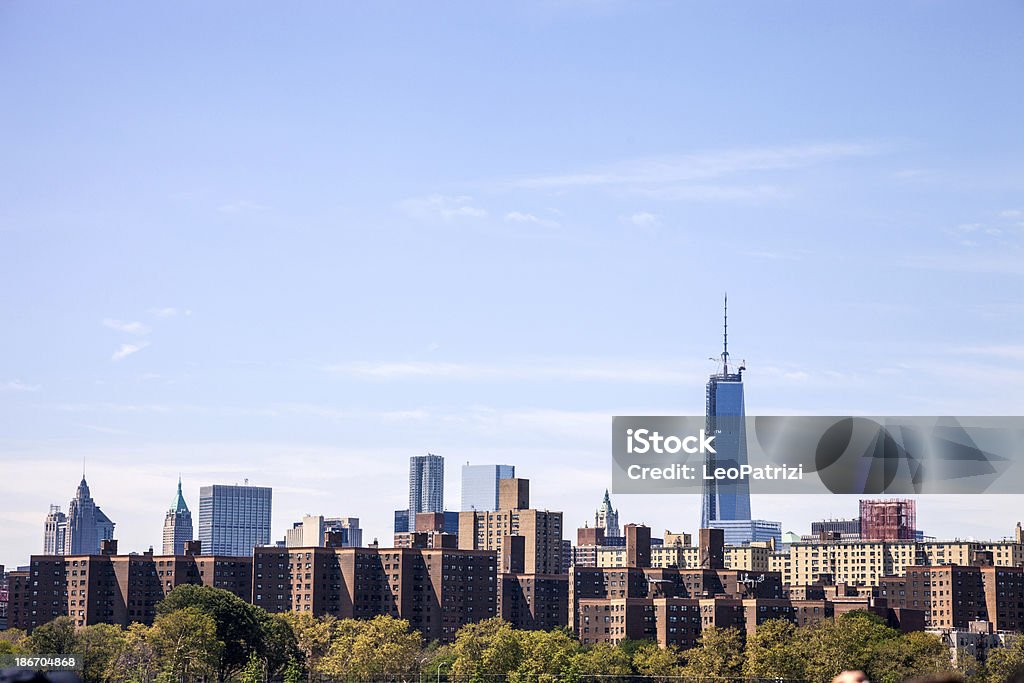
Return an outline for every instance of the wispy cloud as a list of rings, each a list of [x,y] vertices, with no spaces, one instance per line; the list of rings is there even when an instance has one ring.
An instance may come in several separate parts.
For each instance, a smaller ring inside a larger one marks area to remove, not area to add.
[[[657,215],[645,211],[635,213],[628,217],[628,222],[635,226],[643,228],[651,228],[659,226],[661,222]]]
[[[424,362],[371,362],[336,364],[325,369],[332,374],[359,379],[384,381],[417,380],[421,379],[461,381],[604,381],[649,384],[668,384],[699,381],[703,375],[700,370],[682,371],[679,365],[668,363],[662,365],[621,360],[600,360],[588,362],[546,362],[494,364]]]
[[[465,195],[453,196],[435,195],[422,198],[413,198],[405,200],[399,203],[399,208],[412,218],[423,220],[435,220],[450,221],[460,219],[476,219],[486,217],[487,211],[473,205],[473,198]]]
[[[149,310],[149,313],[156,318],[169,318],[181,315],[188,316],[192,314],[192,311],[188,309],[181,309],[174,307],[163,307],[161,308],[154,308]]]
[[[504,220],[510,223],[519,223],[534,224],[542,227],[553,228],[560,227],[560,222],[553,220],[539,217],[531,213],[527,213],[516,211],[505,213]]]
[[[141,336],[147,335],[151,332],[151,328],[143,323],[136,321],[129,322],[108,318],[101,321],[104,326],[117,331],[131,334]]]
[[[146,348],[149,344],[146,342],[141,342],[137,344],[122,344],[113,354],[111,358],[112,361],[119,361]]]
[[[130,432],[123,430],[101,426],[88,424],[81,424],[80,427],[93,432],[109,435],[129,435]]]
[[[5,391],[22,392],[36,392],[41,389],[40,385],[34,385],[28,384],[18,379],[13,379],[0,384],[0,389]]]
[[[626,186],[645,186],[700,182],[745,173],[794,169],[843,159],[873,155],[881,152],[878,145],[849,142],[710,151],[678,156],[646,158],[610,164],[589,170],[570,173],[523,178],[509,183],[514,187],[546,189],[619,185]],[[704,185],[689,189],[711,196],[715,194],[727,198],[736,188],[724,188]]]
[[[218,207],[218,211],[224,214],[233,215],[259,213],[267,210],[267,206],[248,200],[240,200],[232,202],[226,203]]]

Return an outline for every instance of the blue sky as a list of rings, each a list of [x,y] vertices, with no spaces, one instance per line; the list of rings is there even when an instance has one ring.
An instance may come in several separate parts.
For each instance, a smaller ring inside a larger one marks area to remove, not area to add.
[[[747,361],[748,413],[1019,414],[1024,400],[1024,139],[1020,72],[1024,51],[1024,7],[1019,3],[691,3],[564,0],[546,3],[5,3],[0,6],[0,136],[0,317],[0,564],[23,564],[41,545],[47,504],[68,504],[85,458],[93,494],[117,525],[126,551],[156,546],[179,471],[194,509],[201,484],[249,481],[275,486],[274,537],[304,513],[360,516],[368,538],[390,539],[391,510],[404,506],[407,457],[427,450],[446,456],[448,506],[457,507],[460,463],[508,462],[532,480],[535,505],[564,510],[570,530],[590,518],[610,480],[608,432],[613,414],[698,414],[720,340],[720,297],[729,290],[731,351]],[[922,498],[918,518],[934,536],[1001,537],[1011,532],[1021,498]],[[855,515],[855,498],[754,498],[754,513],[803,532],[812,518]],[[617,496],[622,519],[693,532],[699,516],[696,498]]]

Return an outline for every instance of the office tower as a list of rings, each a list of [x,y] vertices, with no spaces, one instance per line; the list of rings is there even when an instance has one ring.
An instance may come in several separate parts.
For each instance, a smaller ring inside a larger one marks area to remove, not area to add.
[[[742,373],[745,369],[742,364],[731,373],[728,349],[727,319],[727,297],[725,307],[723,346],[720,372],[711,375],[706,386],[706,433],[715,436],[715,454],[709,450],[705,453],[705,471],[712,471],[717,467],[739,467],[747,464],[744,397]],[[709,528],[712,522],[719,520],[747,520],[751,519],[749,485],[746,479],[731,481],[720,481],[712,479],[703,481],[701,520],[700,528]]]
[[[163,555],[184,555],[184,543],[193,540],[193,527],[191,513],[188,508],[183,497],[181,480],[179,476],[176,496],[165,516],[163,535]]]
[[[496,511],[498,507],[498,496],[499,480],[515,477],[515,467],[511,465],[472,465],[468,463],[462,466],[462,488],[461,511],[479,510],[488,511]]]
[[[67,524],[67,518],[58,505],[50,505],[49,512],[45,521],[44,544],[43,553],[47,555],[63,555]]]
[[[100,552],[101,541],[113,538],[115,524],[105,515],[92,498],[84,474],[74,497],[70,502],[66,520],[62,554],[95,554]],[[50,520],[48,516],[47,525],[49,529]]]
[[[860,539],[861,522],[859,518],[853,519],[831,519],[811,522],[811,540],[823,538],[823,535],[831,537],[837,533],[839,538],[846,539]]]
[[[621,535],[619,524],[619,515],[617,510],[613,509],[608,491],[606,488],[601,505],[595,513],[595,528],[603,528],[605,537],[620,537]]]
[[[444,508],[443,498],[444,476],[444,457],[428,453],[427,455],[410,457],[409,484],[409,511],[410,519],[414,519],[416,514],[423,512],[442,512]]]
[[[211,485],[200,488],[199,525],[199,537],[203,555],[251,556],[254,547],[269,544],[272,500],[272,488],[266,487],[227,485]]]

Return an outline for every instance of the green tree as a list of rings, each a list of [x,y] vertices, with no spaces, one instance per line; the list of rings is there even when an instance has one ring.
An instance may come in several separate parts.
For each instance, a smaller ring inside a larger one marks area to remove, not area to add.
[[[369,621],[344,620],[338,622],[337,636],[321,663],[322,673],[333,679],[361,681],[395,679],[405,680],[414,676],[422,647],[422,637],[419,632],[410,630],[408,621],[381,614]]]
[[[0,654],[18,654],[26,652],[30,641],[26,632],[20,629],[10,628],[0,632]]]
[[[164,613],[157,617],[149,633],[149,641],[161,664],[161,669],[172,680],[184,682],[207,678],[216,674],[220,668],[220,658],[225,646],[217,637],[217,625],[213,617],[196,607],[188,607]]]
[[[580,649],[579,641],[563,629],[549,631],[520,631],[516,632],[523,655],[518,665],[510,674],[508,679],[509,683],[553,683],[564,679],[569,671],[571,662]]]
[[[843,670],[862,670],[869,673],[877,650],[882,642],[899,638],[899,632],[887,626],[879,616],[860,610],[856,610],[844,614],[833,620],[825,620],[814,626],[800,629],[798,635],[799,649],[807,666],[806,672],[809,679],[826,683]]]
[[[320,680],[320,663],[329,650],[336,630],[338,620],[330,615],[318,618],[307,612],[288,612],[281,616],[294,634],[296,646],[303,656],[307,671],[307,677],[310,682]]]
[[[107,679],[119,683],[150,683],[154,678],[159,668],[158,658],[149,638],[151,628],[139,623],[133,623],[125,630],[119,651],[108,667]]]
[[[303,655],[299,648],[293,631],[286,618],[286,614],[270,614],[262,613],[260,617],[263,635],[262,662],[268,678],[280,678],[293,663],[299,667]]]
[[[1008,643],[1002,648],[991,650],[988,654],[985,665],[986,680],[990,683],[1004,683],[1011,680],[1016,676],[1024,672],[1024,637],[1018,636]]]
[[[55,619],[34,629],[29,637],[29,647],[30,651],[37,654],[60,655],[77,653],[77,642],[74,621],[69,617],[63,616]]]
[[[452,649],[455,655],[451,673],[451,679],[473,683],[483,683],[494,680],[499,676],[506,676],[518,667],[523,655],[520,642],[510,624],[497,617],[464,626],[458,630]]]
[[[745,649],[745,660],[743,666],[743,676],[751,678],[763,678],[802,679],[806,675],[804,661],[795,640],[797,632],[797,627],[788,621],[772,619],[758,625],[754,634],[747,638]]]
[[[634,652],[632,661],[633,667],[639,675],[650,677],[653,683],[662,683],[667,682],[683,674],[683,659],[679,650],[672,646],[664,648],[659,647],[657,643],[651,642],[637,648]]]
[[[714,681],[722,681],[742,676],[744,660],[743,637],[737,628],[720,628],[710,627],[703,630],[698,645],[685,653],[686,663],[682,675],[696,679]]]
[[[86,683],[97,683],[108,680],[108,674],[111,664],[117,657],[122,648],[125,637],[124,631],[120,627],[108,624],[96,624],[79,629],[76,635],[78,652],[83,656],[83,677]]]
[[[885,640],[877,644],[872,663],[866,672],[871,680],[881,683],[898,683],[911,679],[954,672],[949,650],[938,635],[921,632],[914,632],[895,638]]]
[[[157,607],[157,614],[161,615],[187,608],[196,608],[211,617],[215,623],[217,640],[224,644],[217,675],[220,681],[226,680],[238,672],[248,664],[250,657],[254,652],[263,657],[265,611],[246,602],[229,591],[208,586],[182,585],[173,589]]]
[[[597,644],[577,651],[572,657],[566,677],[569,680],[585,680],[589,677],[598,676],[614,677],[619,676],[626,677],[633,673],[631,656],[625,649],[607,644]],[[609,679],[603,678],[604,683],[610,683]]]

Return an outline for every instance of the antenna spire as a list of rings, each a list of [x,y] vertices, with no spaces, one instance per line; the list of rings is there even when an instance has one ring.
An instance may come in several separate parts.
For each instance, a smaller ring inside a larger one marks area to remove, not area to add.
[[[723,343],[722,361],[723,367],[723,374],[728,374],[728,360],[729,356],[728,349],[728,297],[726,292],[724,296],[724,310]]]

